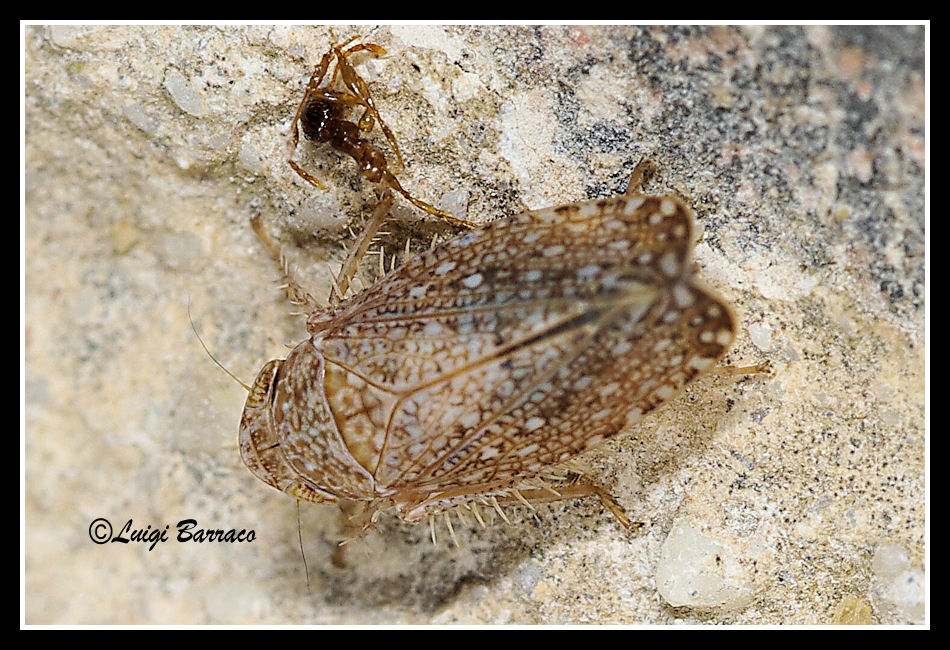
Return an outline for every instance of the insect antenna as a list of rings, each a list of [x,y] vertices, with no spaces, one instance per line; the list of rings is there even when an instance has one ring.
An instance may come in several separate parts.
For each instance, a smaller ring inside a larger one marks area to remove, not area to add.
[[[213,362],[236,382],[244,388],[247,392],[251,393],[251,387],[242,381],[214,357],[202,339],[193,320],[190,310],[190,298],[187,305],[187,312],[190,324],[196,337],[206,353]]]
[[[302,531],[300,519],[300,501],[299,498],[296,502],[296,509],[298,533],[298,542],[301,555],[304,564],[307,586],[308,594],[312,593],[311,588],[311,584],[308,565],[302,541]]]

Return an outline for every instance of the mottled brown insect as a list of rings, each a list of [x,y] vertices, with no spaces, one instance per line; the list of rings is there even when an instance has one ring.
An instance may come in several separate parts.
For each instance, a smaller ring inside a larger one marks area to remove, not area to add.
[[[303,131],[305,137],[315,143],[328,143],[335,149],[352,157],[360,166],[361,174],[368,180],[392,188],[417,207],[452,224],[469,227],[473,225],[410,195],[401,185],[390,169],[383,151],[360,134],[370,132],[377,123],[394,151],[399,166],[403,165],[398,144],[392,132],[382,119],[365,81],[356,71],[348,58],[357,52],[367,51],[377,55],[385,54],[386,50],[377,44],[369,43],[350,44],[359,37],[355,36],[331,46],[314,70],[291,126],[292,153],[288,162],[297,174],[319,189],[325,186],[314,176],[303,169],[292,158],[299,142],[299,131]],[[357,123],[344,119],[346,107],[362,107],[364,112]],[[321,85],[334,61],[333,73],[326,85]],[[338,76],[343,86],[342,90],[334,89]]]
[[[630,523],[604,490],[585,482],[549,490],[525,482],[628,429],[715,365],[733,342],[737,324],[729,307],[696,279],[691,254],[694,243],[693,213],[675,197],[638,195],[631,190],[627,195],[522,213],[459,235],[410,260],[366,290],[327,309],[315,309],[306,323],[309,336],[283,360],[272,360],[263,367],[250,390],[240,426],[240,449],[245,464],[260,480],[298,499],[319,503],[350,499],[365,502],[372,513],[391,507],[404,521],[415,522],[455,506],[469,503],[599,496],[624,525]]]

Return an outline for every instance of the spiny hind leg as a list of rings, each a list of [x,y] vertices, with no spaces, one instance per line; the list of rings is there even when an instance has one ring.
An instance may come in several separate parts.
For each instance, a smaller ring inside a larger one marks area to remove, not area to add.
[[[281,248],[266,231],[263,225],[260,214],[252,216],[251,227],[270,254],[280,267],[284,278],[287,295],[290,301],[296,305],[301,305],[309,313],[321,307],[309,292],[304,289],[302,284],[298,281],[290,265]]]
[[[499,503],[519,503],[530,506],[536,503],[545,503],[571,499],[597,497],[605,508],[609,511],[624,529],[630,530],[636,526],[626,514],[624,510],[609,492],[597,484],[590,482],[582,482],[569,485],[526,490],[522,489],[516,490],[510,495],[505,495],[497,498]]]
[[[348,253],[342,265],[331,292],[330,303],[334,304],[342,300],[350,286],[353,278],[357,271],[359,262],[366,254],[371,244],[389,213],[394,200],[392,189],[395,182],[395,189],[415,205],[438,216],[451,224],[471,228],[475,225],[438,210],[427,204],[412,197],[402,189],[391,173],[387,172],[387,181],[384,185],[384,192],[369,222],[365,227],[353,247]]]
[[[607,490],[592,482],[579,482],[563,486],[519,489],[476,485],[439,492],[430,499],[424,496],[417,500],[406,500],[395,504],[397,514],[403,519],[410,522],[416,522],[460,504],[482,502],[493,508],[507,521],[507,519],[499,506],[517,504],[533,507],[534,503],[545,503],[569,499],[597,497],[623,528],[629,530],[635,526],[621,507]]]
[[[359,261],[363,258],[389,212],[393,202],[392,192],[386,188],[374,212],[370,222],[363,230],[352,249],[348,253],[342,265],[331,293],[330,303],[334,304],[340,301],[345,295],[357,270]]]

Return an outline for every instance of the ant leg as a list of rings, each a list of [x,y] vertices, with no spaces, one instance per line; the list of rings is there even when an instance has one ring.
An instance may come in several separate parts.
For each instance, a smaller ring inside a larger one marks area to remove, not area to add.
[[[352,70],[352,65],[348,63],[347,58],[353,52],[365,49],[369,49],[375,52],[377,48],[381,53],[387,52],[378,45],[366,44],[358,44],[353,46],[348,50],[344,52],[343,48],[353,41],[359,38],[359,35],[354,35],[342,42],[331,46],[331,50],[328,54],[335,54],[337,58],[337,64],[330,81],[327,87],[331,87],[335,84],[337,77],[341,70],[341,66]]]
[[[354,45],[344,52],[338,51],[338,64],[334,73],[340,72],[344,85],[358,103],[364,106],[365,110],[358,123],[360,130],[367,132],[372,129],[374,119],[378,123],[394,151],[399,166],[404,167],[402,156],[397,142],[392,132],[382,119],[376,107],[365,80],[360,76],[346,58],[358,51],[369,51],[377,55],[385,54],[386,50],[378,45],[370,43],[361,43]]]
[[[360,78],[354,67],[349,63],[348,58],[353,54],[360,51],[369,51],[375,55],[385,55],[387,52],[384,48],[376,44],[370,43],[359,43],[352,46],[348,49],[344,51],[342,48],[357,37],[355,36],[334,48],[338,61],[334,76],[338,72],[343,75],[344,83],[351,91],[355,90],[352,84],[353,79]]]
[[[374,43],[359,43],[350,47],[350,48],[343,52],[344,56],[349,56],[358,51],[368,50],[377,55],[384,55],[388,52],[381,46]],[[357,38],[356,36],[355,36],[347,41],[349,42]],[[343,43],[341,47],[345,46],[348,43]]]
[[[356,40],[360,39],[362,37],[358,34],[355,34],[342,41],[336,42],[332,45],[331,44],[331,49],[339,55],[344,54],[343,49]],[[333,32],[332,28],[330,28],[330,33],[331,37],[335,40],[335,36]]]
[[[378,123],[385,136],[390,143],[396,156],[397,162],[401,169],[405,167],[398,145],[392,132],[386,124],[382,120],[374,105],[371,107]],[[370,109],[368,106],[367,113]]]
[[[386,184],[394,189],[414,205],[428,213],[441,219],[453,225],[460,226],[472,229],[478,227],[473,223],[456,217],[427,203],[412,196],[404,189],[393,174],[389,170],[385,170],[383,180]]]
[[[771,374],[774,369],[772,362],[768,360],[749,366],[718,366],[711,369],[706,373],[706,376],[740,376],[756,374]]]
[[[378,56],[386,54],[386,50],[377,44],[367,43],[358,43],[342,53],[342,57],[336,68],[341,72],[345,87],[358,98],[359,102],[367,108],[359,122],[360,129],[367,132],[371,130],[373,118],[380,119],[368,90],[366,83],[346,58],[359,51],[369,51]]]
[[[288,163],[293,170],[302,178],[318,189],[325,189],[326,187],[320,180],[300,167],[294,160],[288,159]]]
[[[295,147],[299,140],[299,136],[297,126],[305,105],[310,98],[316,91],[325,76],[329,66],[333,52],[332,50],[324,55],[319,64],[316,65],[307,85],[307,88],[295,114],[291,127],[294,146]]]
[[[358,128],[364,132],[368,132],[372,130],[376,120],[372,108],[366,107],[366,108],[358,121]],[[398,150],[396,155],[399,156]],[[400,159],[400,166],[402,163]]]
[[[643,183],[647,176],[652,174],[656,168],[650,160],[642,159],[635,167],[628,182],[628,185],[625,192],[626,196],[640,193],[642,188]]]
[[[305,105],[312,95],[316,92],[328,69],[333,51],[331,50],[323,56],[320,63],[315,67],[308,83],[307,88],[295,114],[291,127],[291,152],[287,162],[296,173],[318,189],[325,189],[325,185],[318,179],[304,170],[292,159],[299,143],[299,131],[298,124]]]

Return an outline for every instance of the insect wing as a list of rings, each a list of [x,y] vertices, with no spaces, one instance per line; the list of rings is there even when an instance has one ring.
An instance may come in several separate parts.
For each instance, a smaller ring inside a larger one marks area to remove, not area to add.
[[[580,452],[622,430],[678,392],[693,376],[715,363],[732,341],[734,326],[730,312],[722,302],[691,279],[692,216],[682,204],[666,197],[621,197],[523,213],[448,241],[411,261],[337,309],[325,330],[316,330],[314,340],[327,360],[328,377],[358,388],[359,406],[344,412],[369,419],[348,438],[361,464],[373,473],[381,490],[401,491],[509,484]]]

